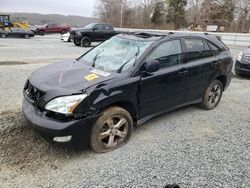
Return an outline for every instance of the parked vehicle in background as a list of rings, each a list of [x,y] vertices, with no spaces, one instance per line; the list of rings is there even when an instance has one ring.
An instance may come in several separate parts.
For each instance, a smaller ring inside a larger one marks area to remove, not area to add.
[[[2,38],[13,37],[24,38],[29,39],[30,37],[34,37],[34,33],[32,31],[28,31],[20,28],[12,28],[10,31],[6,32],[2,31],[2,33],[0,30],[1,36]]]
[[[61,35],[61,41],[66,42],[71,42],[70,35],[70,33],[68,32],[66,33]]]
[[[29,24],[25,21],[19,21],[11,22],[10,15],[6,14],[0,14],[0,29],[5,30],[3,31],[8,31],[12,28],[20,28],[26,30],[28,30],[29,26]]]
[[[33,72],[26,82],[23,92],[24,97],[22,110],[27,121],[31,123],[38,132],[50,141],[81,143],[88,145],[96,152],[107,152],[115,149],[125,144],[129,139],[135,125],[141,124],[158,115],[187,105],[199,103],[202,108],[209,110],[216,108],[220,101],[224,90],[229,86],[231,79],[231,73],[233,62],[229,49],[215,36],[206,34],[176,33],[162,34],[140,33],[122,34],[115,36],[92,49],[75,60],[70,60],[48,65]]]
[[[39,35],[43,35],[49,33],[59,33],[63,34],[69,32],[71,29],[71,27],[67,26],[60,26],[56,24],[46,24],[45,26],[39,27],[36,28],[36,33]]]
[[[240,53],[237,59],[236,58],[235,67],[235,73],[241,75],[245,75],[250,76],[250,45],[249,47],[241,52]]]
[[[73,40],[75,45],[78,46],[90,47],[92,42],[101,42],[106,40],[109,39],[115,35],[122,33],[122,32],[115,31],[112,25],[108,24],[94,23],[92,23],[88,25],[81,29],[72,30],[70,33],[70,39],[72,39]]]

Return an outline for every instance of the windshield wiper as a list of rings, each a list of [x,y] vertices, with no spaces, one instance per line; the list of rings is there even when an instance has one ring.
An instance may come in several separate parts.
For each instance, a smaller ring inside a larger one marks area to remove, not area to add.
[[[98,57],[104,50],[103,49],[98,53],[97,53],[93,59],[93,63],[92,63],[91,67],[95,67],[95,63]]]
[[[117,71],[118,73],[122,73],[121,72],[125,65],[127,65],[134,57],[135,59],[135,63],[140,52],[140,48],[138,45],[138,49],[134,56],[132,57],[123,64]]]

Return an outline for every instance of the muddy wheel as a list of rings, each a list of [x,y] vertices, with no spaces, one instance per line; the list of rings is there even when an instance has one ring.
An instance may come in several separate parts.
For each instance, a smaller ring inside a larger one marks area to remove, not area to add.
[[[81,42],[80,39],[76,38],[74,40],[74,44],[77,46],[81,46]]]
[[[83,37],[81,40],[81,42],[82,46],[86,47],[90,47],[91,45],[91,39],[88,37]]]
[[[127,143],[131,135],[133,128],[133,121],[131,116],[127,111],[122,108],[114,106],[108,108],[103,111],[101,116],[98,119],[93,127],[90,139],[90,146],[95,152],[102,153],[110,151],[118,148]]]
[[[202,100],[201,107],[207,110],[210,110],[216,108],[219,103],[220,102],[223,91],[223,86],[221,82],[222,81],[216,80],[214,81],[213,81],[211,85],[207,88]]]

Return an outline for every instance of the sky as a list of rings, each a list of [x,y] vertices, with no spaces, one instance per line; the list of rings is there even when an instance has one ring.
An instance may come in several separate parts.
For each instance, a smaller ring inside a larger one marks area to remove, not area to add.
[[[0,12],[16,12],[35,13],[52,14],[73,15],[87,16],[88,17],[94,16],[94,12],[95,0],[0,0]]]

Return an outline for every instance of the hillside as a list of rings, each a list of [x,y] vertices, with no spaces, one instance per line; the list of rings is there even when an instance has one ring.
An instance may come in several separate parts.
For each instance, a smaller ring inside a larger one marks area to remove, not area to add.
[[[48,14],[30,13],[8,13],[6,14],[10,14],[12,22],[13,21],[17,20],[24,21],[29,21],[27,22],[31,25],[40,25],[48,23],[67,24],[71,24],[69,25],[74,26],[81,27],[93,22],[98,22],[98,18],[85,17],[81,16],[70,15],[64,16],[66,15],[52,14]]]

